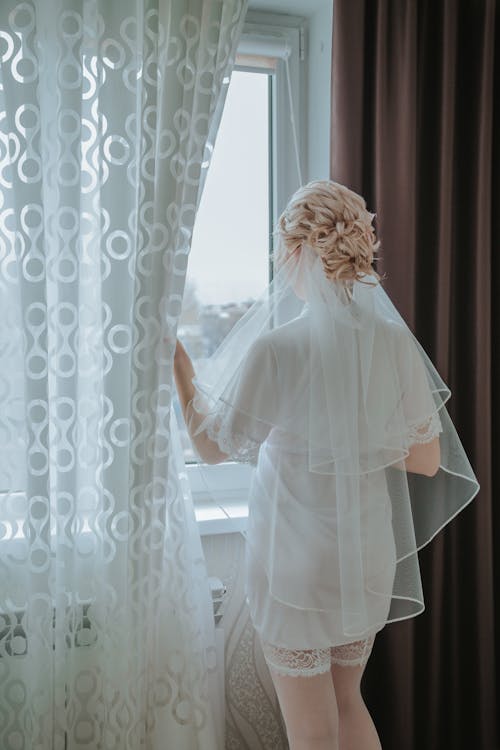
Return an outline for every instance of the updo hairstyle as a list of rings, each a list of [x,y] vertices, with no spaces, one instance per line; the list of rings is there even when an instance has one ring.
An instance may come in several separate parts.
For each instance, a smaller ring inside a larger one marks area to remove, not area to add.
[[[276,233],[278,237],[278,251],[276,257],[279,262],[286,262],[292,255],[300,253],[303,246],[308,245],[321,258],[325,274],[330,280],[343,282],[364,281],[363,276],[370,275],[379,280],[379,276],[372,267],[375,252],[380,246],[372,226],[374,214],[367,211],[365,200],[359,195],[341,184],[327,180],[310,182],[298,189],[279,218]]]

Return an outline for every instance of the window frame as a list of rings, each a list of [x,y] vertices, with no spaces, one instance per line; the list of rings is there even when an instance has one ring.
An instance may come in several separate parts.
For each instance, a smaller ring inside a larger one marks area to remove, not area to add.
[[[270,16],[269,22],[261,20],[264,14],[259,13],[259,23],[250,21],[245,23],[239,45],[234,70],[268,73],[272,75],[270,90],[270,126],[271,130],[270,149],[270,254],[273,250],[273,229],[289,198],[300,184],[296,161],[289,106],[289,97],[287,75],[283,52],[285,46],[289,51],[288,61],[296,131],[301,157],[301,169],[303,178],[307,173],[306,144],[307,108],[305,98],[305,76],[302,63],[305,59],[305,23],[303,18],[287,16],[287,25],[278,23]],[[248,512],[247,500],[251,475],[251,467],[230,461],[215,465],[204,464],[201,472],[198,463],[186,464],[186,471],[191,489],[196,517],[201,535],[245,531]],[[217,494],[217,501],[222,507],[215,507],[213,498],[204,486],[202,471],[210,479],[210,485]],[[274,67],[266,67],[262,58],[271,58],[276,62]],[[248,59],[253,56],[260,56],[259,64],[252,66]],[[244,54],[245,61],[238,63],[238,58]],[[270,262],[270,276],[273,269]]]

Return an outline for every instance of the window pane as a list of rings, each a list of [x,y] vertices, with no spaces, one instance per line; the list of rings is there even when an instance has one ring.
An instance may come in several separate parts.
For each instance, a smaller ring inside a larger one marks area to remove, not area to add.
[[[189,260],[182,315],[179,323],[178,334],[192,358],[196,369],[197,362],[212,353],[232,327],[264,289],[269,279],[269,109],[268,104],[269,76],[262,73],[233,71],[216,142],[195,224]],[[182,437],[186,461],[196,460],[186,433]],[[176,398],[174,407],[180,415],[180,408]],[[182,416],[178,422],[183,425]]]

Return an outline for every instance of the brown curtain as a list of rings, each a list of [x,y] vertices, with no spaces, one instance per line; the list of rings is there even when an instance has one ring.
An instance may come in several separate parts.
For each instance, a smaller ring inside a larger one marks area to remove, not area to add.
[[[385,287],[453,392],[448,408],[481,484],[480,494],[419,554],[426,608],[417,618],[387,625],[379,635],[362,684],[363,693],[378,728],[384,750],[497,750],[495,720],[496,676],[500,674],[500,649],[495,653],[495,626],[500,620],[493,593],[500,590],[500,484],[498,480],[500,432],[500,192],[499,188],[500,80],[500,10],[494,0],[334,0],[332,78],[331,177],[365,196],[369,208],[377,213],[376,226],[382,244],[378,269],[386,273]]]

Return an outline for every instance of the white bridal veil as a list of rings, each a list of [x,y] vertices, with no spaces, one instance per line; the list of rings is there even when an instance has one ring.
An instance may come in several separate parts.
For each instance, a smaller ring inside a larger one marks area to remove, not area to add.
[[[389,622],[415,616],[423,610],[424,602],[417,552],[476,495],[479,486],[445,406],[450,391],[374,276],[367,276],[348,287],[326,278],[320,257],[306,245],[298,256],[292,256],[278,268],[266,292],[237,323],[216,352],[201,367],[193,381],[197,393],[191,404],[190,433],[210,437],[228,457],[254,465],[253,491],[265,498],[266,520],[259,526],[249,521],[248,538],[266,571],[271,597],[299,609],[341,612],[344,635],[361,636]],[[406,471],[404,461],[412,444],[428,442],[439,434],[441,464],[433,477]],[[322,485],[321,493],[300,495],[300,483],[289,487],[280,466],[284,460]],[[258,454],[267,449],[267,470]],[[309,580],[299,573],[307,568]]]

